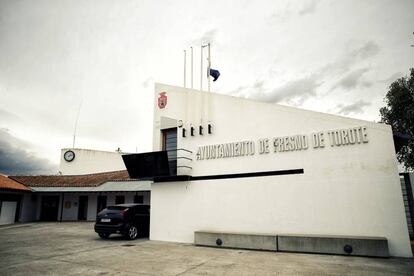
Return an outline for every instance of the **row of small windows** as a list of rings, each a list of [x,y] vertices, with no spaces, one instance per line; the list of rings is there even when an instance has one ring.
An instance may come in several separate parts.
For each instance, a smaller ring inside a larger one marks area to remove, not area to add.
[[[136,195],[135,194],[133,203],[139,204],[143,204],[144,202],[144,196],[142,195]],[[124,204],[125,202],[125,196],[121,195],[115,197],[115,204]]]
[[[204,130],[203,126],[200,125],[198,128],[198,133],[199,135],[203,135],[204,134]],[[207,128],[207,132],[208,134],[212,134],[212,125],[210,124],[208,124]],[[190,128],[190,134],[191,136],[195,136],[195,130],[196,130],[192,125]],[[187,132],[186,128],[182,128],[182,137],[186,137],[187,136],[186,133]]]
[[[105,208],[106,208],[107,204],[107,196],[103,195],[99,195],[98,197],[97,204],[97,212],[99,212]],[[133,203],[139,204],[143,204],[144,202],[144,195],[134,195],[134,198]],[[124,204],[125,202],[125,196],[123,195],[119,195],[115,197],[115,205],[120,204]]]

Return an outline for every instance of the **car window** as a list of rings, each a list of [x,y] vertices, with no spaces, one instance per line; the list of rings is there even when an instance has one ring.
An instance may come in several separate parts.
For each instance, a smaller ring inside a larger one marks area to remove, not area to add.
[[[123,210],[127,209],[127,207],[121,206],[109,206],[105,209],[112,210]]]

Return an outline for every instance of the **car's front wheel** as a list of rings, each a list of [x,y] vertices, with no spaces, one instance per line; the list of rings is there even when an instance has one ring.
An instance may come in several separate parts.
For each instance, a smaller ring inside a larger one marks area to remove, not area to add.
[[[101,237],[101,239],[105,239],[109,238],[109,235],[111,234],[105,233],[98,233],[99,237]]]
[[[103,239],[108,239],[110,235],[111,234],[105,233],[98,233],[99,237]]]
[[[133,225],[129,227],[127,232],[126,237],[131,240],[133,240],[137,238],[138,236],[138,229],[134,226]]]

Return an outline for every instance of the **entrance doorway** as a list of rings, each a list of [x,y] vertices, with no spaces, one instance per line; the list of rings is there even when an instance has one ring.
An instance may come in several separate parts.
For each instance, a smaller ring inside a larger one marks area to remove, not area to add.
[[[162,138],[163,136],[162,145],[162,150],[167,151],[169,165],[170,175],[176,175],[177,173],[177,128],[169,128],[171,129],[166,129],[162,130]]]
[[[57,221],[58,217],[59,196],[42,196],[41,211],[40,221]]]
[[[106,209],[107,203],[107,196],[99,195],[97,199],[97,213],[98,213],[104,209],[105,207]]]
[[[86,220],[87,218],[88,199],[88,196],[79,196],[78,214],[78,220]]]

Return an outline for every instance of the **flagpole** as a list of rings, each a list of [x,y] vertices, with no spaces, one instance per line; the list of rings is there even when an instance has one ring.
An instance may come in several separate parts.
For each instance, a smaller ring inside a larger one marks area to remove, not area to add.
[[[208,43],[208,66],[207,70],[208,86],[208,92],[210,92],[210,72],[211,62],[210,47],[210,43]]]
[[[210,124],[211,108],[211,101],[210,84],[211,78],[210,74],[211,64],[211,45],[212,44],[208,43],[208,69],[207,73],[208,81],[208,87],[207,104],[207,113],[206,120],[207,118],[207,123]]]
[[[193,89],[193,48],[191,45],[190,49],[191,47],[191,89]]]
[[[203,54],[203,50],[204,48],[209,46],[209,44],[205,45],[201,45],[201,61],[200,84],[200,91],[202,92],[203,88]],[[205,96],[203,92],[201,95],[201,124],[203,123],[204,109],[204,100],[204,96]]]
[[[200,75],[201,73],[200,80],[200,91],[202,91],[203,85],[203,45],[201,45],[201,63],[200,61],[201,66],[201,70]]]
[[[184,50],[184,83],[183,87],[186,88],[186,50]]]
[[[83,101],[83,95],[82,95],[78,110],[76,117],[74,129],[73,142],[72,148],[75,148],[75,144],[77,129],[78,122],[81,109],[81,108]]]

